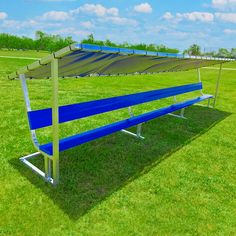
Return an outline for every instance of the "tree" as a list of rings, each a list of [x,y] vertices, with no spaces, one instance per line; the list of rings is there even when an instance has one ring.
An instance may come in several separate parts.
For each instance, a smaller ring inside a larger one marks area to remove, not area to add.
[[[230,53],[227,49],[223,48],[220,48],[218,52],[218,56],[221,57],[230,57]]]
[[[193,55],[197,56],[201,55],[201,47],[199,45],[195,44],[192,45],[188,48],[190,49],[185,50],[184,53],[186,53],[190,55]]]
[[[231,51],[231,57],[236,58],[236,48],[232,48]]]

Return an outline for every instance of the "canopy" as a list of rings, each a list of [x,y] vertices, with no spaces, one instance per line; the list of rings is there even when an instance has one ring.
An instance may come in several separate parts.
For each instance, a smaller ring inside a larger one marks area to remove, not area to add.
[[[172,72],[193,69],[223,63],[234,59],[218,58],[208,57],[192,56],[181,54],[177,54],[136,50],[110,47],[84,44],[74,44],[63,49],[25,67],[10,75],[9,78],[12,79],[17,78],[20,74],[24,74],[28,78],[47,78],[51,76],[51,68],[50,63],[53,57],[58,59],[58,73],[60,77],[74,77],[95,76],[102,75],[106,76],[110,75],[131,74],[144,74],[164,72]]]

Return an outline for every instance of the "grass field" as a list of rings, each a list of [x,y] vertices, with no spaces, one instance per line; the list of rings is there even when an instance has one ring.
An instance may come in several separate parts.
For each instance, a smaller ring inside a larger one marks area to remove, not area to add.
[[[0,93],[1,97],[0,118],[0,235],[131,235],[236,235],[236,103],[236,71],[223,71],[220,89],[220,94],[216,110],[195,106],[187,109],[185,114],[188,119],[184,120],[168,116],[161,117],[143,125],[143,134],[146,140],[140,141],[121,133],[117,133],[67,151],[61,154],[61,183],[56,189],[50,186],[20,163],[18,158],[35,151],[30,139],[20,84],[18,80],[8,81],[6,75],[31,62],[30,60],[6,58],[0,58]],[[130,93],[190,83],[197,81],[196,71],[137,76],[60,80],[60,104],[65,104]],[[128,113],[126,108],[115,112],[60,125],[60,136],[64,137],[72,134],[127,117]],[[50,106],[51,80],[30,80],[28,84],[33,109],[41,108]],[[202,77],[205,93],[214,93],[217,70],[203,69]],[[173,102],[170,98],[160,101],[134,107],[134,113],[139,114]],[[39,130],[40,139],[42,143],[50,141],[51,129]],[[34,52],[24,52],[24,57],[41,57],[41,54]],[[224,64],[224,67],[236,68],[236,63]],[[198,94],[178,97],[178,101]],[[12,52],[7,56],[23,56]],[[40,166],[43,162],[34,160]]]

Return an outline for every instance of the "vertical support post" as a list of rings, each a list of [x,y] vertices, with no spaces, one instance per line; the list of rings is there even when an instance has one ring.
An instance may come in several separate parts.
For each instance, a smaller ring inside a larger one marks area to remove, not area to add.
[[[180,115],[183,119],[184,117],[185,108],[182,108],[180,114]]]
[[[53,163],[53,184],[56,185],[58,184],[59,180],[59,128],[58,102],[58,59],[54,58],[53,58],[51,62],[51,71],[53,96],[52,97],[52,126],[53,146],[53,155],[52,159]]]
[[[138,124],[137,127],[137,137],[142,138],[141,133],[142,128],[142,124]]]
[[[135,116],[134,115],[134,114],[131,107],[128,107],[128,110],[131,117]]]
[[[208,99],[208,103],[207,106],[210,107],[210,99]]]
[[[197,68],[198,75],[198,79],[199,83],[203,82],[201,80],[201,73],[200,68]],[[203,93],[202,88],[200,91],[203,96]]]
[[[177,103],[177,99],[176,96],[173,96],[174,102]]]
[[[219,90],[219,86],[222,70],[222,65],[223,65],[221,62],[218,76],[216,83],[215,96],[214,97],[213,108],[215,108],[216,102],[217,97],[218,97]]]
[[[29,97],[28,90],[26,82],[25,76],[24,74],[20,74],[19,79],[20,77],[23,92],[24,98],[25,103],[27,112],[30,111],[31,111],[31,109]]]
[[[31,108],[29,96],[27,85],[26,79],[24,74],[20,74],[19,79],[20,77],[22,89],[23,91],[24,99],[25,103],[26,111],[27,112],[31,111]],[[30,130],[31,136],[33,143],[35,146],[39,146],[39,145],[36,134],[35,130]]]
[[[44,156],[44,160],[45,174],[45,179],[46,181],[50,181],[51,177],[51,161],[48,157]]]

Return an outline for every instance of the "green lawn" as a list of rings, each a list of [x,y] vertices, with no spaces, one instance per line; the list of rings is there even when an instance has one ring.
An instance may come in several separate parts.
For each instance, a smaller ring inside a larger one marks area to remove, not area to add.
[[[165,116],[144,124],[143,133],[145,140],[141,141],[120,132],[67,151],[61,154],[61,183],[56,189],[47,184],[23,165],[17,158],[35,152],[30,139],[21,88],[18,80],[8,81],[6,75],[31,62],[31,60],[0,58],[0,93],[1,97],[0,118],[0,235],[148,235],[236,235],[236,116],[236,71],[223,71],[220,89],[220,94],[216,110],[196,106],[186,109],[186,120]],[[129,93],[197,82],[196,71],[135,76],[87,78],[82,79],[60,80],[60,105]],[[60,136],[63,137],[125,118],[129,115],[125,108],[108,114],[99,115],[91,118],[60,125]],[[50,106],[51,80],[30,80],[28,84],[33,108],[41,108]],[[205,93],[213,93],[218,70],[203,69],[202,74]],[[137,114],[172,103],[171,99],[164,100],[134,107],[134,113]],[[39,131],[40,141],[43,143],[51,140],[51,130],[47,128]],[[23,52],[26,57],[41,57],[43,54]],[[198,94],[194,93],[186,96],[179,96],[178,101]],[[236,68],[236,63],[230,63],[229,67]],[[13,51],[9,56],[20,56]],[[38,165],[42,165],[42,161],[34,160]]]
[[[15,51],[9,50],[0,50],[0,56],[6,56],[23,57],[30,57],[41,58],[46,56],[50,54],[46,51],[42,51],[36,52],[32,50],[25,51],[21,50],[13,50]]]

